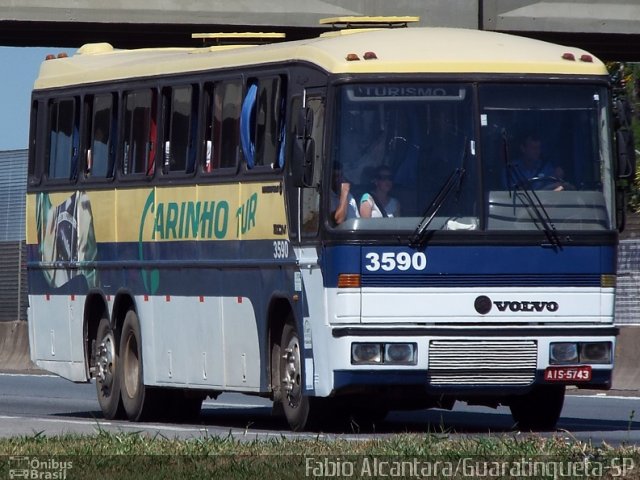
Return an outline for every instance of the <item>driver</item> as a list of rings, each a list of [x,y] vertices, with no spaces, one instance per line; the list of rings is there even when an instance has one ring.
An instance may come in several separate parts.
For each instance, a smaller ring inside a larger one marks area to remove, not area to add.
[[[542,143],[539,136],[534,133],[529,133],[523,140],[520,145],[520,157],[511,164],[516,172],[507,173],[507,186],[512,187],[520,181],[528,180],[530,188],[558,191],[564,190],[564,170],[559,166],[554,167],[551,163],[544,161],[542,157]]]

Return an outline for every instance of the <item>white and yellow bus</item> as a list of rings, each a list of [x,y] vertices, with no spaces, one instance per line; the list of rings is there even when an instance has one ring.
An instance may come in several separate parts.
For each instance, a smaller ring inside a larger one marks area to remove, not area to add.
[[[104,417],[136,421],[163,416],[196,418],[204,398],[231,391],[271,398],[294,430],[325,427],[327,421],[354,416],[361,421],[381,420],[389,410],[452,406],[455,400],[489,406],[508,405],[520,428],[553,428],[561,412],[566,386],[610,389],[617,329],[613,326],[617,240],[625,203],[619,180],[632,174],[634,161],[623,147],[631,140],[620,108],[618,133],[614,129],[614,97],[605,65],[586,51],[503,34],[459,29],[385,28],[374,19],[333,19],[351,25],[308,40],[248,46],[122,50],[103,44],[85,45],[72,56],[45,60],[33,89],[27,204],[30,345],[35,364],[74,382],[94,381]],[[412,19],[383,19],[386,28]]]

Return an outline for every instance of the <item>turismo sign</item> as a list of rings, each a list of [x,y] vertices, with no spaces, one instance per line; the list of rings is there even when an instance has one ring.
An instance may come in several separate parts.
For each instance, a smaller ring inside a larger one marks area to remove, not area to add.
[[[456,85],[409,84],[373,84],[369,85],[355,85],[346,89],[346,95],[350,101],[357,101],[381,99],[396,100],[407,100],[422,101],[427,100],[450,101],[461,101],[465,99],[466,95],[466,89]]]

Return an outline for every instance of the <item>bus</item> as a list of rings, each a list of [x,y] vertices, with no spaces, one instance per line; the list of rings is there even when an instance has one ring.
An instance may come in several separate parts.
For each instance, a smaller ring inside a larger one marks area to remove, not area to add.
[[[451,408],[456,401],[492,407],[509,406],[517,429],[553,429],[559,419],[567,386],[605,390],[611,387],[617,329],[613,324],[618,232],[624,225],[625,187],[635,168],[627,105],[602,62],[584,50],[495,32],[410,26],[411,17],[329,19],[326,33],[305,40],[206,45],[197,47],[121,50],[104,43],[82,45],[73,56],[60,55],[44,60],[32,92],[27,204],[30,355],[37,366],[74,382],[94,381],[101,410],[107,419],[197,419],[204,399],[232,391],[268,398],[292,430],[325,429],[334,421],[380,422],[390,410]]]

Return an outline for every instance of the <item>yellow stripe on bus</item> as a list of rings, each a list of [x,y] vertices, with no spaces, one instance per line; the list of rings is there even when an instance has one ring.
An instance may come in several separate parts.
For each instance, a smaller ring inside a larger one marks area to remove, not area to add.
[[[38,244],[38,220],[42,223],[39,230],[44,231],[52,222],[50,215],[57,216],[65,215],[75,218],[75,222],[86,222],[90,217],[97,242],[165,241],[188,240],[234,240],[281,239],[288,234],[285,206],[280,184],[276,183],[252,183],[220,185],[204,185],[181,187],[164,187],[85,191],[78,195],[78,191],[28,194],[27,199],[27,244]],[[89,215],[80,216],[66,211],[63,206],[74,196],[81,198],[82,208],[89,210]],[[38,195],[48,195],[48,202],[38,202]],[[49,205],[47,211],[37,212],[46,209],[42,205]]]

